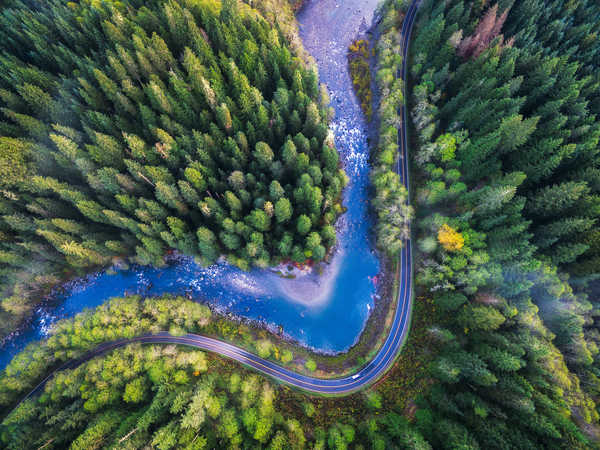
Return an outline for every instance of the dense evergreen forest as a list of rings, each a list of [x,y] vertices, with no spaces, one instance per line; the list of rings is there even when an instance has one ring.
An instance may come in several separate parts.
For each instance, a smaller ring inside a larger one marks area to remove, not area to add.
[[[586,438],[597,439],[599,388],[597,310],[595,281],[599,274],[597,241],[599,208],[598,184],[600,123],[598,102],[600,47],[596,38],[600,25],[600,5],[592,1],[469,1],[423,2],[411,63],[413,82],[410,104],[416,140],[412,156],[418,180],[415,195],[419,257],[416,280],[442,313],[434,330],[441,346],[430,371],[437,383],[421,401],[415,425],[435,448],[581,448],[592,444]]]
[[[365,392],[342,399],[319,399],[289,390],[216,356],[169,346],[131,346],[62,373],[1,423],[0,440],[7,448],[267,448],[482,449],[597,448],[600,437],[600,327],[598,323],[600,180],[600,4],[592,0],[423,0],[411,48],[409,98],[403,98],[397,73],[402,63],[398,39],[409,0],[386,0],[381,7],[375,45],[378,102],[372,110],[380,136],[373,152],[374,208],[378,214],[378,244],[394,255],[398,235],[408,235],[407,222],[413,211],[398,204],[408,194],[390,170],[397,156],[398,108],[406,101],[410,112],[416,295],[411,337],[390,375]],[[345,180],[326,134],[326,99],[319,91],[316,76],[295,57],[283,33],[248,8],[181,0],[117,3],[49,1],[32,10],[30,2],[10,0],[1,17],[2,65],[12,70],[0,71],[2,108],[3,277],[8,294],[2,305],[9,314],[24,314],[28,294],[72,271],[103,265],[112,258],[132,255],[137,262],[159,264],[168,248],[195,254],[208,263],[222,254],[241,267],[322,258],[336,238],[331,225],[340,211],[339,194]],[[11,405],[51,368],[105,341],[157,330],[223,333],[238,329],[212,316],[206,307],[181,299],[143,299],[128,296],[61,323],[47,341],[31,346],[11,363],[0,379],[0,405]],[[305,364],[267,339],[255,342],[246,337],[249,349],[284,364]],[[40,40],[52,29],[56,45]],[[189,113],[204,122],[186,122]]]
[[[65,278],[110,264],[116,259],[129,258],[136,263],[160,266],[171,249],[194,256],[203,264],[213,263],[223,254],[229,262],[244,269],[254,266],[264,267],[288,260],[299,262],[322,260],[337,238],[333,224],[341,211],[340,194],[346,180],[327,130],[328,100],[321,93],[316,72],[302,62],[281,29],[264,20],[256,10],[236,1],[153,0],[120,2],[87,0],[79,2],[13,0],[3,3],[0,18],[0,276],[1,290],[0,331],[9,333],[49,286]]]

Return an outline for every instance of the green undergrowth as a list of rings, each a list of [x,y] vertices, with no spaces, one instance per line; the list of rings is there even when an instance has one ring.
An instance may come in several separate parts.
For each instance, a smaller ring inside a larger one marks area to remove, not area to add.
[[[416,297],[413,303],[412,323],[407,340],[394,366],[375,387],[376,391],[381,395],[384,410],[393,410],[402,411],[405,416],[412,418],[416,408],[415,400],[426,391],[432,382],[428,369],[437,351],[437,343],[432,332],[432,327],[435,322],[435,318],[438,313],[432,299],[428,297]]]

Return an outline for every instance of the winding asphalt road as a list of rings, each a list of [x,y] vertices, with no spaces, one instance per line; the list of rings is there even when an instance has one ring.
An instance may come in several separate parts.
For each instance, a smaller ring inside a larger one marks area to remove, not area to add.
[[[380,350],[371,362],[354,375],[335,379],[322,379],[299,374],[257,356],[231,344],[205,336],[193,334],[174,336],[166,332],[115,341],[101,345],[78,359],[68,362],[51,373],[35,388],[21,402],[40,391],[45,385],[58,371],[75,368],[86,361],[120,347],[135,343],[157,343],[185,345],[216,353],[241,363],[277,380],[309,392],[332,395],[341,395],[350,393],[369,385],[378,379],[390,368],[401,349],[409,329],[412,306],[412,274],[411,241],[407,240],[400,256],[400,277],[398,301],[393,323],[388,336]],[[400,75],[406,87],[408,49],[416,14],[420,0],[413,0],[406,15],[401,32],[401,47],[403,54],[403,61]],[[396,169],[405,187],[409,189],[407,134],[406,123],[407,109],[406,104],[401,108],[402,123],[398,142],[401,154]]]

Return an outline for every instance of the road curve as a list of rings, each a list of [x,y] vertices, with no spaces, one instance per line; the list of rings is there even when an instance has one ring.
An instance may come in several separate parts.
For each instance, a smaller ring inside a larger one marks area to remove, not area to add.
[[[380,350],[372,360],[354,375],[335,379],[322,379],[299,374],[255,355],[231,344],[205,336],[193,334],[175,336],[166,332],[115,341],[103,344],[79,358],[68,362],[55,370],[37,385],[19,404],[42,389],[45,385],[58,371],[72,369],[89,360],[117,348],[134,343],[155,344],[159,343],[184,345],[216,353],[241,363],[277,380],[308,392],[331,395],[342,395],[350,393],[369,385],[378,379],[390,368],[401,349],[409,330],[412,307],[412,271],[411,242],[409,238],[405,243],[400,256],[400,280],[397,306],[394,318],[389,334]],[[420,0],[413,0],[410,5],[401,30],[401,50],[403,54],[403,61],[401,71],[398,75],[402,78],[405,92],[406,88],[408,46]],[[409,189],[407,131],[406,127],[407,109],[406,101],[401,110],[401,124],[398,145],[401,153],[397,163],[396,170],[406,188]]]

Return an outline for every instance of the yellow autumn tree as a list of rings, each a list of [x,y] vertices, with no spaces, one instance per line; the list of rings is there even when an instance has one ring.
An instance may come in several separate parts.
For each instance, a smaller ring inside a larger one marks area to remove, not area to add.
[[[447,224],[443,224],[439,229],[437,238],[439,243],[448,251],[457,251],[461,249],[464,245],[464,239],[461,233],[458,232]]]

